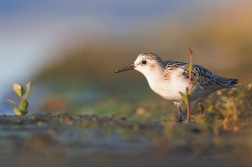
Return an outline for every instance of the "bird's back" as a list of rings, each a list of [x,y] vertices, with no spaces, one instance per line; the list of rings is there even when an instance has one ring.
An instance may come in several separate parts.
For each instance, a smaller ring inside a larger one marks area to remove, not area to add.
[[[231,88],[237,88],[240,86],[235,86],[237,85],[234,85],[238,83],[238,79],[228,78],[220,77],[216,75],[207,69],[201,66],[197,65],[193,65],[192,72],[192,84],[196,84],[194,85],[199,89],[212,89]],[[164,62],[166,66],[166,70],[175,70],[179,68],[181,71],[181,75],[186,78],[190,78],[189,77],[188,63],[176,61],[169,60]]]

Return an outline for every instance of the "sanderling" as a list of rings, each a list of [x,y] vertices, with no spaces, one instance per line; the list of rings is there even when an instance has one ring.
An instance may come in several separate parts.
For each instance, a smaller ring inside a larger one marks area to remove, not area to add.
[[[153,53],[141,53],[137,58],[134,63],[123,68],[115,71],[117,73],[128,70],[134,69],[142,73],[146,78],[148,82],[151,89],[156,93],[165,99],[172,100],[177,107],[181,113],[181,105],[183,102],[183,98],[179,92],[186,94],[186,87],[188,87],[188,80],[189,76],[188,67],[188,63],[176,61],[169,60],[164,62],[160,57]],[[192,83],[195,84],[191,91],[190,98],[190,102],[194,104],[199,104],[203,112],[204,109],[203,106],[199,103],[202,99],[211,93],[223,88],[238,88],[239,86],[234,85],[238,83],[238,79],[225,78],[217,76],[205,68],[201,66],[197,65],[193,65],[192,72]]]

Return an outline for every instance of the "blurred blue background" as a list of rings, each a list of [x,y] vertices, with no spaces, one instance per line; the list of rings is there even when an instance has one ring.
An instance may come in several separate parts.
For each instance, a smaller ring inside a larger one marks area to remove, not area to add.
[[[87,79],[103,76],[114,80],[113,70],[132,63],[137,55],[143,52],[154,52],[158,54],[164,59],[175,59],[188,62],[188,48],[194,48],[194,63],[207,67],[214,72],[227,77],[238,77],[243,82],[251,80],[252,40],[252,30],[251,11],[252,3],[248,0],[228,0],[220,1],[214,0],[198,1],[194,0],[190,1],[183,0],[177,1],[146,0],[130,1],[119,0],[89,1],[84,0],[60,1],[46,0],[42,1],[26,0],[21,1],[17,0],[0,0],[0,74],[1,78],[0,87],[0,113],[9,113],[13,106],[6,105],[5,99],[12,96],[12,86],[15,81],[23,85],[29,81],[34,81],[35,85],[32,84],[34,91],[32,99],[37,106],[44,97],[39,92],[53,91],[54,87],[50,89],[40,89],[38,85],[52,86],[44,82],[40,82],[44,71],[48,69],[47,73],[53,74],[55,65],[63,74],[56,74],[51,78],[61,77],[66,73],[59,68],[62,63],[62,69],[66,68],[66,64],[74,58],[75,54],[69,53],[73,50],[79,50],[93,47],[95,51],[104,48],[109,48],[109,52],[93,53],[105,67],[89,65],[97,61],[87,54],[83,54],[74,62],[84,61],[81,76]],[[128,77],[139,78],[138,74],[129,73],[117,78]],[[114,55],[113,51],[119,48],[123,48]],[[73,73],[66,74],[70,76],[77,73],[73,70]],[[93,69],[97,71],[88,76]],[[141,78],[141,84],[146,82]],[[84,94],[90,92],[82,90]],[[47,81],[51,80],[45,77]]]

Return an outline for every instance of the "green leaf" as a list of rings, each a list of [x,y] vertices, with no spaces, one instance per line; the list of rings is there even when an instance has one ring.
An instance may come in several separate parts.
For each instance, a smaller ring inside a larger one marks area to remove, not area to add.
[[[27,98],[30,92],[30,82],[28,82],[25,87],[26,87],[25,96],[23,97]]]
[[[16,116],[17,115],[19,116],[22,115],[22,111],[17,108],[13,108],[13,110]]]
[[[22,111],[22,115],[26,115],[28,112],[28,110],[27,110],[23,112]]]
[[[11,103],[16,106],[17,105],[13,100],[9,99],[6,100],[6,101]]]
[[[180,92],[179,92],[181,96],[183,99],[183,100],[187,106],[189,103],[188,98],[187,97],[184,93]]]
[[[15,93],[18,93],[16,94],[20,97],[22,97],[24,92],[24,88],[18,84],[14,83],[13,85],[13,89]]]
[[[227,102],[228,100],[228,98],[224,96],[221,96],[221,100],[224,102]]]
[[[19,105],[19,109],[24,112],[25,111],[27,110],[28,106],[28,102],[25,98],[23,101],[22,99]]]
[[[188,97],[189,93],[189,89],[190,88],[186,87],[186,94]]]

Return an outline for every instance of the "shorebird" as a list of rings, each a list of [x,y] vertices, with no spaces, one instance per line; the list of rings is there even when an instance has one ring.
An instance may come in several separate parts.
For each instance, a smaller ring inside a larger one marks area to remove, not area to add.
[[[173,101],[180,113],[181,113],[181,106],[183,102],[183,98],[179,92],[186,94],[186,87],[188,87],[189,80],[188,63],[170,60],[164,61],[157,55],[153,53],[141,53],[137,58],[134,63],[127,66],[114,72],[117,73],[128,70],[136,70],[142,73],[146,78],[148,82],[151,89],[156,93],[165,99]],[[201,100],[211,93],[224,88],[238,88],[238,86],[234,85],[238,83],[238,79],[226,78],[220,77],[203,67],[198,65],[192,65],[192,78],[191,82],[195,84],[191,90],[190,99],[191,104],[199,104],[203,113],[204,107],[200,103]]]

